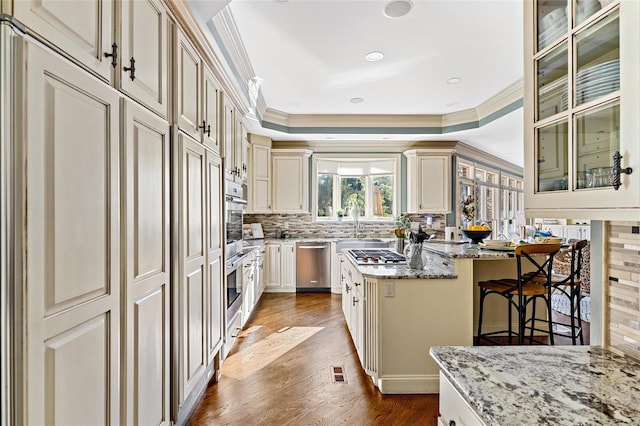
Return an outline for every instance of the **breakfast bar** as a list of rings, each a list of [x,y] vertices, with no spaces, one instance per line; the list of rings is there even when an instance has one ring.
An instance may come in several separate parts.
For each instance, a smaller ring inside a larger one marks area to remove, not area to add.
[[[473,244],[436,242],[423,243],[424,268],[418,270],[409,268],[407,264],[359,264],[355,257],[346,254],[341,265],[342,295],[343,311],[362,366],[382,393],[437,393],[439,389],[438,365],[425,355],[431,346],[472,346],[477,323],[478,299],[476,284],[478,280],[516,275],[516,259],[507,252],[484,250]],[[507,321],[504,302],[488,300],[485,309],[486,328],[504,329]]]

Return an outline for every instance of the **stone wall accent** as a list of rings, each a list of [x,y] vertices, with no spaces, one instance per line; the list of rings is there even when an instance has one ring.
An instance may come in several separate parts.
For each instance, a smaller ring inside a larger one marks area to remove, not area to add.
[[[608,247],[607,266],[608,278],[604,293],[607,322],[605,341],[612,348],[640,360],[640,222],[609,222],[607,231]]]
[[[355,223],[350,217],[346,217],[341,221],[321,221],[313,222],[311,213],[302,213],[300,214],[244,214],[243,223],[261,223],[265,238],[277,238],[280,231],[286,231],[291,238],[355,238]],[[360,230],[363,238],[394,238],[394,221],[369,221],[360,219]],[[433,221],[431,226],[427,228],[425,215],[411,214],[412,229],[417,229],[421,223],[424,231],[430,234],[436,233],[436,238],[444,239],[444,230],[446,223],[445,214],[431,214]]]

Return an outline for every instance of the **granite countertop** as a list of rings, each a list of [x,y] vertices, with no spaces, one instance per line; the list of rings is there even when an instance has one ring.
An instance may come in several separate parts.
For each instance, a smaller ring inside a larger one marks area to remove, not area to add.
[[[464,243],[438,242],[432,242],[424,241],[423,250],[430,251],[439,255],[452,258],[463,258],[486,259],[501,259],[513,257],[513,252],[509,252],[486,249],[482,248],[476,244]]]
[[[455,279],[458,277],[455,273],[455,268],[447,268],[429,263],[421,270],[416,269],[412,269],[406,264],[358,264],[349,254],[344,257],[349,260],[357,269],[362,275],[374,278],[389,279]]]
[[[432,347],[429,352],[444,374],[483,421],[489,425],[543,424],[564,425],[640,424],[640,361],[620,356],[606,349],[594,346],[501,346],[497,347]]]

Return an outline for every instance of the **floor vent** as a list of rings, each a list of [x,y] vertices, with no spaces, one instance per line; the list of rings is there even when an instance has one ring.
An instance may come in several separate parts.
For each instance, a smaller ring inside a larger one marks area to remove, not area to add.
[[[344,371],[344,368],[340,366],[334,366],[332,367],[331,368],[331,378],[333,383],[347,383],[346,375]]]

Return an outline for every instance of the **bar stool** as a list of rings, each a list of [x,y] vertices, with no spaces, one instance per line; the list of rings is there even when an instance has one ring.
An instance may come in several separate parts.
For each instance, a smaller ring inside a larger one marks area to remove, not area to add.
[[[570,312],[569,310],[570,324],[566,324],[558,321],[553,324],[569,327],[571,330],[571,337],[573,345],[577,345],[577,338],[579,337],[581,346],[585,344],[582,329],[581,304],[581,281],[580,276],[583,264],[583,251],[588,244],[588,240],[580,240],[574,242],[571,246],[570,255],[570,259],[565,260],[563,253],[557,253],[555,261],[551,281],[552,293],[566,296],[569,300]],[[538,274],[532,280],[542,283],[545,283],[545,277]],[[565,334],[555,331],[554,334],[561,335]],[[535,300],[533,305],[535,310]]]
[[[548,319],[548,331],[550,345],[554,344],[551,316],[551,280],[553,261],[554,257],[560,249],[560,244],[529,244],[515,247],[515,254],[517,266],[517,277],[477,282],[480,289],[480,299],[478,329],[478,343],[483,339],[495,344],[496,340],[491,340],[490,336],[507,333],[510,345],[513,337],[518,337],[518,344],[524,344],[525,328],[531,328],[530,343],[533,343],[533,331],[535,327],[535,305],[532,306],[531,318],[526,319],[527,306],[538,298],[542,298],[546,302]],[[485,298],[491,294],[496,294],[507,299],[508,303],[508,330],[496,331],[482,334],[482,323]],[[515,308],[518,318],[518,332],[513,332],[512,327],[512,308]],[[529,265],[535,269],[531,272],[526,273],[522,270]],[[532,324],[527,327],[528,322]]]

